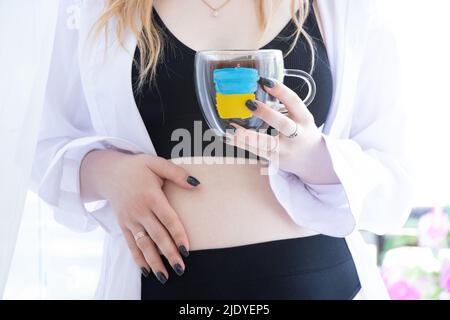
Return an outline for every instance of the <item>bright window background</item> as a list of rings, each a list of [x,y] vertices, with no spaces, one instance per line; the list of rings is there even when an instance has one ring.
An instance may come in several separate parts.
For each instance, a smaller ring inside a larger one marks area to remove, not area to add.
[[[100,229],[94,232],[81,234],[72,232],[54,221],[51,209],[40,201],[36,195],[30,192],[28,195],[16,249],[4,298],[9,299],[90,299],[94,295],[99,276],[104,232]]]
[[[450,9],[450,0],[430,0],[425,2],[418,0],[380,0],[386,3],[386,10],[391,16],[392,23],[399,34],[399,45],[404,69],[403,74],[403,82],[404,88],[403,103],[409,107],[411,111],[409,115],[413,128],[409,142],[412,152],[411,160],[415,169],[416,202],[416,206],[444,206],[450,204],[450,133],[449,129],[450,113],[450,102],[449,98],[450,86],[450,41],[448,35],[450,28],[450,20],[448,16]]]
[[[450,0],[429,0],[425,2],[418,0],[378,0],[386,6],[386,12],[399,35],[399,46],[404,66],[404,89],[403,103],[409,106],[411,111],[409,116],[415,128],[409,142],[413,151],[412,159],[416,173],[415,183],[417,191],[415,203],[418,206],[442,206],[450,204],[450,134],[449,130],[450,110],[449,96],[450,88],[450,39],[448,41]],[[93,296],[98,279],[101,256],[103,232],[99,230],[88,234],[76,234],[54,222],[51,211],[30,193],[28,197],[18,242],[5,295],[5,299],[88,299]]]

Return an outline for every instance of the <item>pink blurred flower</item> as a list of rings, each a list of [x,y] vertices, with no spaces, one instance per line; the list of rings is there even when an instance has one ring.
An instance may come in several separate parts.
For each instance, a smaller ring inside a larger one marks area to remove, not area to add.
[[[443,264],[441,272],[440,281],[441,287],[447,291],[449,294],[450,292],[450,261],[447,261],[447,262]]]
[[[417,290],[405,280],[402,280],[395,282],[388,286],[388,291],[391,298],[391,299],[396,300],[419,300],[420,298],[420,292]]]
[[[442,208],[435,208],[430,212],[421,217],[418,224],[419,244],[421,246],[432,247],[436,247],[440,245],[446,238],[450,229],[450,223],[449,218]]]

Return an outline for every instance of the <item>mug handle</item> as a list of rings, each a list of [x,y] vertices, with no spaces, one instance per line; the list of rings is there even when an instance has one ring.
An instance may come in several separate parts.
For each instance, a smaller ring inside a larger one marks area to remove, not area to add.
[[[290,69],[285,69],[284,71],[284,75],[290,77],[295,77],[300,78],[304,80],[308,86],[309,91],[306,97],[303,102],[307,107],[311,104],[315,97],[316,93],[316,84],[314,80],[311,75],[306,72],[300,70]]]

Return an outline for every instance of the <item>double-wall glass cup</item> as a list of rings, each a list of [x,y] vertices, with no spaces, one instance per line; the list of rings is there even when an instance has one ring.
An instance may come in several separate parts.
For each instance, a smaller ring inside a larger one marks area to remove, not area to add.
[[[195,60],[195,76],[197,97],[202,111],[210,128],[214,130],[218,135],[224,135],[227,127],[232,123],[236,123],[245,128],[256,130],[265,130],[270,126],[259,118],[253,115],[244,103],[248,100],[258,100],[268,105],[275,110],[285,113],[286,109],[272,96],[265,92],[258,82],[261,77],[274,79],[283,82],[285,76],[301,78],[306,84],[309,90],[304,102],[308,106],[314,99],[316,92],[316,86],[314,80],[307,72],[300,70],[284,69],[283,53],[279,50],[256,50],[252,51],[236,50],[197,51]]]

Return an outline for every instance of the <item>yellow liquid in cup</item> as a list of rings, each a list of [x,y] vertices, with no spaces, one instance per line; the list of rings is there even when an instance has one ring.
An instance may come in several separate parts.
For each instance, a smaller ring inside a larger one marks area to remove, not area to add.
[[[241,94],[225,94],[217,93],[216,96],[217,110],[220,118],[224,119],[228,119],[237,118],[244,119],[252,117],[252,114],[245,104],[247,100],[255,100],[256,98],[255,93]]]

